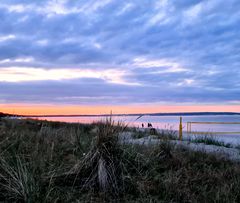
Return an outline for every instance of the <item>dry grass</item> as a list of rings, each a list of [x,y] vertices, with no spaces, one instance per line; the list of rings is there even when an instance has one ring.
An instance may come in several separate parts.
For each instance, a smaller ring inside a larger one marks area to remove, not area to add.
[[[0,176],[2,189],[3,189],[3,193],[1,194],[7,198],[14,200],[22,200],[25,202],[31,202],[35,201],[39,199],[40,190],[38,185],[37,183],[25,162],[19,157],[14,157],[10,165],[10,161],[9,161],[2,159],[0,161],[0,166],[1,172]]]
[[[110,193],[116,196],[120,193],[121,189],[120,183],[122,179],[121,160],[122,150],[118,144],[118,137],[119,133],[123,131],[126,127],[120,123],[116,123],[110,118],[103,123],[98,123],[95,128],[95,138],[93,141],[91,148],[84,158],[82,162],[82,166],[84,169],[84,171],[89,171],[89,175],[85,184],[89,187],[93,188],[99,192],[106,194],[106,193]]]
[[[187,149],[174,146],[169,142],[170,134],[164,135],[164,132],[158,136],[166,138],[160,144],[152,147],[127,145],[118,145],[118,134],[125,130],[127,127],[108,118],[106,122],[89,125],[69,124],[56,122],[36,121],[4,120],[0,121],[0,200],[4,202],[121,202],[240,202],[240,165],[214,156],[199,152],[192,152]]]

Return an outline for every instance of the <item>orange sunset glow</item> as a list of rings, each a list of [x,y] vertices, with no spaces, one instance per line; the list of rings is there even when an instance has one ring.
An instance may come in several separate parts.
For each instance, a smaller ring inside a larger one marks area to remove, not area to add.
[[[0,107],[1,111],[6,112],[22,115],[81,115],[85,114],[88,115],[97,114],[95,115],[102,114],[108,114],[112,111],[113,114],[124,114],[147,113],[157,113],[161,112],[164,113],[187,112],[240,112],[240,105],[193,105],[189,106],[183,105],[152,105],[146,104],[148,105],[122,106],[124,105],[118,106],[78,106],[50,105],[30,105],[10,104],[12,105],[1,104]]]

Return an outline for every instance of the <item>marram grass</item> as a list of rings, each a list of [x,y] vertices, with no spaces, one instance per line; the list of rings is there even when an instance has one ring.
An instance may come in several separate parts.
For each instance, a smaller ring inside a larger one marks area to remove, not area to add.
[[[89,125],[29,120],[9,120],[1,119],[0,124],[0,201],[5,202],[240,202],[240,165],[205,153],[192,151],[172,145],[169,139],[175,139],[175,135],[168,132],[166,136],[163,132],[157,135],[160,138],[164,137],[163,141],[157,145],[149,147],[138,145],[120,145],[118,139],[124,131],[131,129],[120,123],[115,123],[111,118],[103,122]]]

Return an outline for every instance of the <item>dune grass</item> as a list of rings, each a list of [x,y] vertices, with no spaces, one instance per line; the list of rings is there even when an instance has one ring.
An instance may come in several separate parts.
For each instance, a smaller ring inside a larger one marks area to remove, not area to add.
[[[0,201],[5,202],[128,202],[240,202],[240,164],[201,152],[194,152],[173,144],[169,141],[170,135],[163,132],[159,136],[165,137],[161,143],[155,146],[149,147],[138,145],[120,145],[118,141],[120,134],[128,128],[121,123],[116,123],[111,119],[90,125],[28,120],[11,120],[1,119],[0,124]]]
[[[222,146],[225,147],[230,148],[231,146],[231,144],[223,142],[224,141],[219,141],[217,138],[210,134],[207,134],[203,135],[196,135],[194,139],[190,139],[191,142],[196,143],[202,143],[208,145]]]

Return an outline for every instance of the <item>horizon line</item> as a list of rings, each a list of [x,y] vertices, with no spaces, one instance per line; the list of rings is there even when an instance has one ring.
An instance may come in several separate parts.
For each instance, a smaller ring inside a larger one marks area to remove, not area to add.
[[[186,115],[184,116],[191,115],[240,115],[240,112],[228,112],[220,111],[214,112],[206,111],[198,112],[195,111],[191,112],[165,112],[147,113],[121,113],[113,114],[115,113],[105,114],[42,114],[36,115],[38,114],[29,115],[13,114],[5,113],[1,112],[4,114],[17,117],[78,117],[97,116],[144,116],[148,115],[153,116],[166,116]]]

